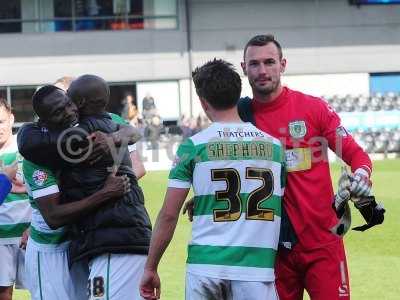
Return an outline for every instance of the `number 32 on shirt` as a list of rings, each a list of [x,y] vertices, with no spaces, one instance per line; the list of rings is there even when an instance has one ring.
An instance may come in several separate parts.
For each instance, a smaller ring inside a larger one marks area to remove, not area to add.
[[[273,194],[274,180],[272,170],[263,168],[248,167],[246,170],[246,179],[252,179],[261,180],[263,184],[258,188],[254,190],[248,195],[247,200],[243,203],[240,195],[241,185],[240,173],[235,169],[231,168],[215,169],[211,169],[211,177],[212,181],[225,181],[227,186],[225,190],[220,190],[215,192],[215,197],[216,201],[221,201],[228,202],[228,208],[224,209],[213,209],[214,222],[237,221],[240,217],[242,212],[245,212],[247,220],[252,220],[273,221],[274,217],[274,209],[261,208],[261,204],[269,199]]]

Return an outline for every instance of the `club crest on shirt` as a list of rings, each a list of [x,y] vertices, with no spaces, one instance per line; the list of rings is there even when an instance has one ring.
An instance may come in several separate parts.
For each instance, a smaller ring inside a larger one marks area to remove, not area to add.
[[[289,123],[289,131],[290,135],[294,138],[301,138],[305,136],[307,131],[305,121],[300,120],[298,121],[294,121]]]
[[[32,178],[37,186],[42,186],[45,182],[47,180],[48,176],[46,172],[42,170],[35,170],[33,174],[32,173]]]

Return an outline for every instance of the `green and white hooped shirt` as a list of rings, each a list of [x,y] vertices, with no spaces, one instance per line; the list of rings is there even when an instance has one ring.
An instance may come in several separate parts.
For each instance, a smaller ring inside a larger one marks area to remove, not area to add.
[[[65,227],[63,227],[53,230],[47,225],[36,204],[37,199],[46,196],[59,192],[56,176],[54,174],[50,169],[38,165],[24,159],[23,164],[23,171],[31,206],[32,206],[32,216],[30,237],[35,242],[35,246],[44,249],[54,250],[63,249],[66,247],[68,241]]]
[[[17,244],[19,245],[22,234],[29,226],[31,218],[31,209],[29,203],[28,195],[25,193],[17,194],[13,193],[9,193],[0,207],[0,245],[11,244]],[[18,163],[18,169],[17,176],[23,181],[22,170],[22,158],[18,151],[16,139],[16,136],[12,136],[13,140],[9,146],[0,150],[0,159],[3,165],[8,165],[13,164],[16,160]]]
[[[254,281],[274,281],[274,266],[279,237],[281,210],[281,198],[283,194],[285,176],[282,145],[278,140],[259,130],[250,123],[213,123],[211,126],[183,142],[178,149],[174,164],[170,172],[168,187],[189,188],[193,186],[195,206],[191,240],[188,246],[187,271],[194,274],[231,280]]]

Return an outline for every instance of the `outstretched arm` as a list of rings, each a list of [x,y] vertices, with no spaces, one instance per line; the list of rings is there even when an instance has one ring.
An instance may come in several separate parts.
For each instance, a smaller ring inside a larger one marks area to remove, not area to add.
[[[160,296],[160,281],[157,272],[158,265],[163,254],[171,241],[178,219],[181,208],[190,189],[182,188],[168,188],[165,198],[163,206],[159,212],[151,240],[149,253],[145,267],[144,273],[141,281],[140,288],[141,296],[147,299],[158,299]]]

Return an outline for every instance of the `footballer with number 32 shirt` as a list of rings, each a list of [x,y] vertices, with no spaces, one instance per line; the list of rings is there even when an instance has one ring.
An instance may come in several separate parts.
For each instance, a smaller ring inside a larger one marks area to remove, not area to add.
[[[161,257],[172,237],[181,208],[192,185],[194,193],[194,214],[191,240],[188,246],[188,254],[186,272],[186,299],[191,300],[214,299],[233,300],[252,299],[278,299],[275,287],[274,265],[278,244],[281,219],[281,197],[283,193],[284,162],[282,144],[276,139],[258,129],[253,124],[240,121],[236,107],[241,88],[240,76],[232,69],[230,64],[220,60],[213,60],[196,69],[193,74],[193,80],[204,111],[213,122],[210,126],[182,143],[177,152],[177,158],[170,173],[168,187],[163,206],[159,214],[152,237],[149,254],[141,284],[141,295],[146,299],[157,299],[160,295],[160,284],[157,272],[157,267]]]

